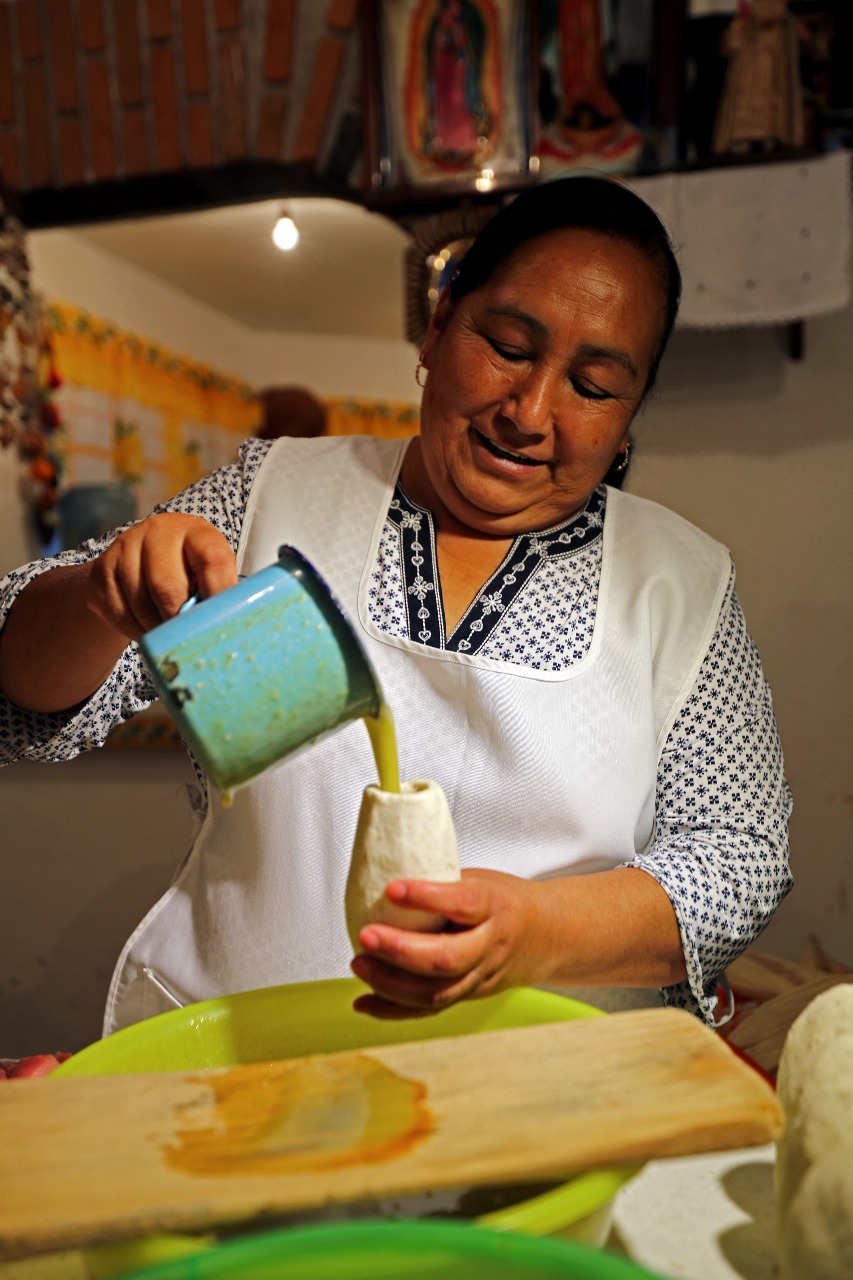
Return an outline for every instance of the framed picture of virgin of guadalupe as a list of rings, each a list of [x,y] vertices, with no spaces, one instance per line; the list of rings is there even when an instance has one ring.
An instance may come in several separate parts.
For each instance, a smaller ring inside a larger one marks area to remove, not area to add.
[[[372,0],[363,9],[365,39],[367,194],[368,204],[422,204],[431,200],[521,189],[531,178],[531,44],[526,0]]]

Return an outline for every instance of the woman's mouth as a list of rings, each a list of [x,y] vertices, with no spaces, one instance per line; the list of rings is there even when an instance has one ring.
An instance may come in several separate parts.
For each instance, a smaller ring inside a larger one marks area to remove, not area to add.
[[[501,447],[475,429],[476,434],[489,453],[499,459],[527,467],[535,467],[545,465],[540,461]]]

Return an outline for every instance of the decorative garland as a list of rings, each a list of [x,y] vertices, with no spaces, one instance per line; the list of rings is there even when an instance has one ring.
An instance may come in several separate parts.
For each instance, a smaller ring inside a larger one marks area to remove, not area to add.
[[[28,463],[26,485],[30,505],[39,539],[45,544],[51,541],[59,522],[58,510],[59,490],[64,470],[64,458],[59,445],[62,432],[61,414],[54,397],[62,382],[54,363],[46,325],[42,325],[42,345],[39,362],[40,373],[35,394],[35,407],[32,422],[21,434],[18,441],[19,453]]]
[[[120,354],[128,357],[149,369],[176,376],[191,383],[200,391],[211,390],[224,395],[234,396],[234,400],[257,409],[254,392],[248,384],[214,368],[173,352],[155,341],[124,330],[113,322],[66,303],[53,302],[46,311],[45,320],[48,331],[59,339],[72,336],[80,336],[93,346],[113,356]]]
[[[16,444],[21,457],[27,462],[26,488],[38,535],[45,545],[50,541],[57,523],[58,488],[62,472],[61,456],[56,450],[56,437],[61,427],[61,418],[53,397],[61,382],[53,362],[45,308],[30,286],[30,271],[23,225],[10,213],[0,194],[0,448]]]
[[[18,438],[22,430],[30,425],[33,415],[33,395],[36,387],[38,359],[38,326],[37,307],[29,286],[29,263],[26,255],[23,226],[8,211],[0,194],[0,444],[6,447]]]

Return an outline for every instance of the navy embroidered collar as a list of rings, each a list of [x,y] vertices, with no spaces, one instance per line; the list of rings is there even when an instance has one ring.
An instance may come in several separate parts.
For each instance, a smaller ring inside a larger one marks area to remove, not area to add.
[[[437,566],[436,531],[432,513],[412,501],[398,481],[387,518],[399,528],[401,539],[403,584],[408,615],[408,637],[427,646],[465,653],[474,653],[481,649],[503,614],[544,560],[569,557],[600,537],[603,529],[606,490],[602,487],[595,490],[583,508],[566,521],[552,528],[518,535],[501,563],[473,600],[449,636],[445,632],[444,612]]]

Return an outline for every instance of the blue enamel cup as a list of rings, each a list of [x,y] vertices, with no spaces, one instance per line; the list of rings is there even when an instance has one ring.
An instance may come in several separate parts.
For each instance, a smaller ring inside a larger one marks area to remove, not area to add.
[[[378,715],[382,698],[378,680],[347,616],[314,566],[295,547],[281,546],[276,563],[240,580],[236,585],[205,600],[190,600],[177,615],[147,632],[139,641],[140,650],[163,704],[216,788],[227,794],[296,751],[353,719]]]

